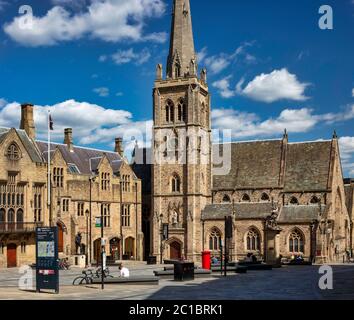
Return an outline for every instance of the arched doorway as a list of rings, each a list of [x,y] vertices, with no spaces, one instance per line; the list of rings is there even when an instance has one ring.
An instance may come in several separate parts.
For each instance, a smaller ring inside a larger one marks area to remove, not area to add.
[[[134,253],[135,243],[135,239],[133,237],[129,237],[125,239],[124,254],[124,258],[130,260],[130,259],[134,259],[135,255]]]
[[[64,251],[64,233],[63,226],[59,223],[57,223],[58,233],[58,251],[59,253],[63,253]]]
[[[119,260],[120,258],[120,242],[119,238],[114,238],[110,240],[110,246],[111,260],[114,262]]]
[[[7,245],[7,266],[8,268],[12,268],[17,267],[17,248],[16,244],[11,243]]]
[[[93,255],[94,259],[98,265],[101,261],[101,239],[99,238],[93,242]]]
[[[180,260],[182,256],[181,244],[179,242],[175,241],[171,243],[170,244],[170,259],[173,260]]]

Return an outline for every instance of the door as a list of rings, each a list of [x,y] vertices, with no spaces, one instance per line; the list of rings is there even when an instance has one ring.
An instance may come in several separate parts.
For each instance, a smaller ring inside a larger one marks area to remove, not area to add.
[[[8,244],[7,247],[7,266],[8,268],[12,268],[17,267],[17,256],[16,251],[17,253],[17,248],[16,244]]]
[[[180,260],[181,258],[181,244],[175,241],[170,244],[170,259],[173,260]]]
[[[62,253],[63,251],[64,253],[64,235],[63,228],[61,224],[57,224],[58,230],[58,252]]]

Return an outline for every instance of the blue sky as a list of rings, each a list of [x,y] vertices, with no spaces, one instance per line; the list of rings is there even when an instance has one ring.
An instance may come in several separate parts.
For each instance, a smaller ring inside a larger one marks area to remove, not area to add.
[[[213,128],[232,128],[235,141],[281,137],[284,128],[289,129],[291,141],[330,139],[335,128],[340,138],[345,174],[354,176],[354,72],[354,1],[289,0],[215,1],[191,0],[195,44],[199,55],[199,67],[207,67],[209,88],[212,94]],[[93,146],[111,148],[116,135],[137,134],[133,130],[151,126],[152,110],[152,89],[156,63],[166,63],[172,0],[75,0],[25,1],[32,8],[35,21],[31,30],[18,28],[19,8],[23,1],[0,0],[0,126],[19,126],[18,102],[33,102],[37,107],[36,118],[39,139],[45,136],[45,106],[51,107],[56,126],[55,139],[61,142],[63,127],[72,126],[77,143]],[[323,3],[333,8],[334,30],[321,30],[317,24],[321,16],[318,12]]]

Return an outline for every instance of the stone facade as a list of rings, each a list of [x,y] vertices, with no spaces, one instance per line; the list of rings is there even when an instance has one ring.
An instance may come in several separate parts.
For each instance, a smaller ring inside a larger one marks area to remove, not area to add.
[[[144,206],[150,214],[149,229],[150,246],[145,247],[145,253],[157,256],[162,260],[184,258],[200,262],[202,250],[211,250],[214,255],[220,255],[220,242],[224,237],[224,216],[233,216],[233,237],[229,243],[231,259],[241,260],[251,251],[268,262],[275,263],[282,255],[285,259],[300,254],[308,260],[321,262],[340,261],[352,247],[351,236],[351,219],[346,206],[337,135],[331,140],[314,142],[289,143],[287,131],[282,139],[222,144],[211,146],[211,102],[205,69],[197,76],[198,67],[195,54],[189,1],[174,0],[170,47],[165,79],[162,64],[157,65],[155,86],[153,90],[154,134],[151,150],[136,148],[133,163],[139,170],[139,178],[152,182],[150,187],[144,194]],[[225,161],[226,173],[220,166],[220,158]],[[147,161],[153,165],[141,165]],[[168,226],[169,235],[165,234]]]
[[[137,178],[121,151],[121,139],[117,139],[115,152],[95,150],[73,146],[72,129],[65,129],[65,144],[51,144],[51,205],[49,210],[48,202],[47,173],[48,147],[47,143],[34,140],[33,106],[27,104],[22,106],[21,130],[0,128],[0,191],[1,195],[0,208],[0,267],[16,266],[35,263],[35,226],[58,226],[60,257],[72,257],[76,255],[75,237],[80,231],[83,245],[81,252],[91,258],[92,264],[100,260],[100,228],[95,227],[96,218],[104,214],[104,237],[107,241],[105,250],[108,258],[113,261],[124,258],[143,260],[143,235],[141,229],[141,180]]]

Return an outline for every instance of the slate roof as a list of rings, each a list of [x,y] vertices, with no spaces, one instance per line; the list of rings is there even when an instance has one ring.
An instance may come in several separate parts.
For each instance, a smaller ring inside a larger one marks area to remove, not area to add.
[[[229,173],[225,175],[217,176],[213,176],[213,187],[217,189],[228,189],[245,188],[243,189],[258,187],[262,188],[277,187],[279,182],[281,160],[282,140],[272,140],[268,141],[257,141],[234,143],[222,145],[214,145],[213,147],[214,163],[218,153],[226,156],[226,153],[220,152],[222,146],[225,148],[231,147],[231,169]],[[214,165],[215,169],[218,166]]]
[[[234,204],[214,204],[206,206],[202,213],[202,220],[223,220],[225,216],[230,216],[234,211],[237,219],[264,219],[272,214],[272,203],[236,203]]]
[[[330,164],[330,158],[332,142],[330,140],[304,143],[288,143],[285,161],[285,166],[284,185],[280,185],[280,178],[282,174],[281,165],[283,144],[282,140],[265,140],[261,141],[239,142],[222,145],[214,145],[213,149],[214,163],[217,155],[220,154],[221,146],[227,147],[231,147],[231,169],[228,174],[219,176],[214,174],[213,179],[213,188],[227,190],[261,188],[284,188],[284,191],[307,191],[326,190],[327,188]],[[214,164],[214,168],[218,168],[218,166]]]
[[[20,139],[32,160],[33,161],[37,163],[41,163],[43,160],[40,152],[36,145],[33,142],[28,136],[26,132],[23,130],[17,129],[16,131]],[[5,139],[7,134],[11,129],[7,128],[0,128],[0,143]]]
[[[320,209],[319,205],[288,205],[290,206],[285,206],[281,209],[278,220],[279,223],[294,223],[305,222],[309,223],[320,218]],[[326,205],[321,205],[321,213],[323,214],[327,208]]]
[[[66,144],[51,143],[51,156],[53,156],[55,150],[57,147],[60,151],[65,161],[69,164],[75,164],[79,170],[81,174],[90,174],[96,171],[98,167],[100,162],[105,155],[109,161],[112,167],[114,173],[118,173],[124,161],[118,153],[99,150],[81,147],[74,146],[72,153]],[[44,161],[47,161],[48,146],[46,142],[38,141],[37,140],[37,144],[43,155]]]
[[[285,191],[300,190],[325,190],[327,189],[331,149],[331,141],[324,141],[322,142],[299,143],[293,144],[288,144],[285,177]]]

